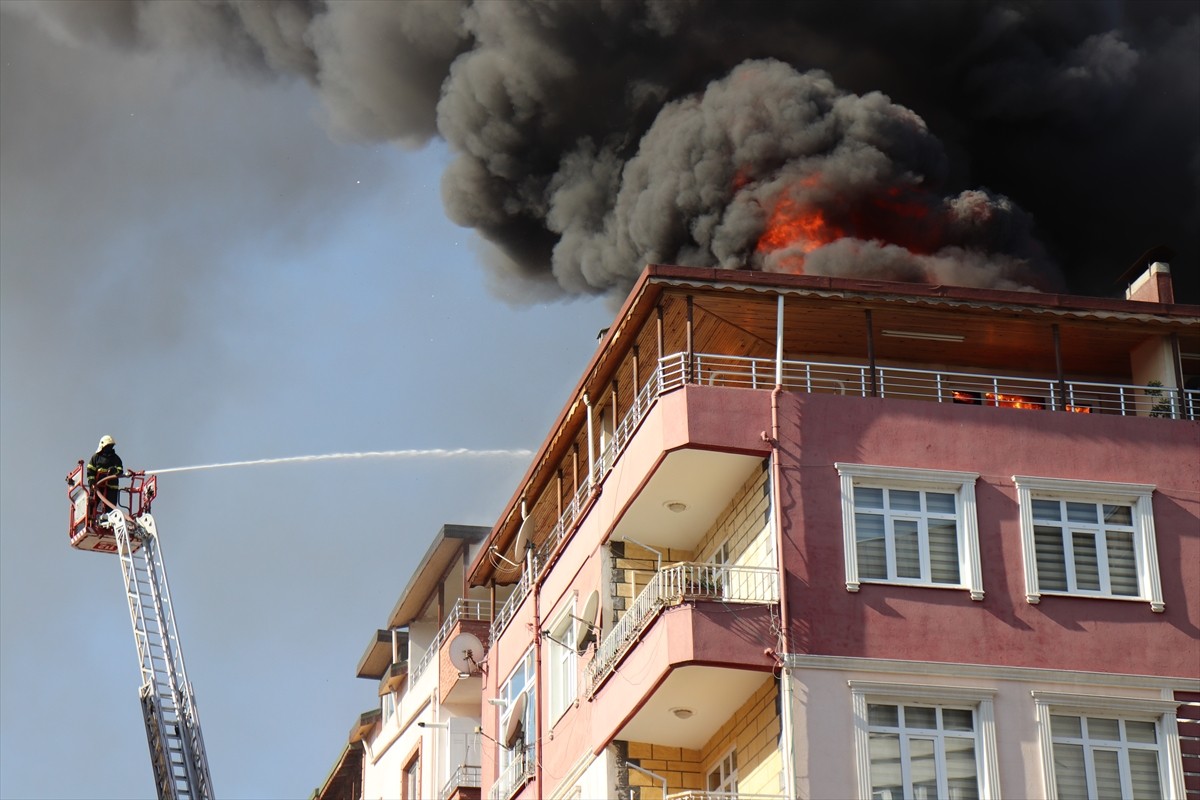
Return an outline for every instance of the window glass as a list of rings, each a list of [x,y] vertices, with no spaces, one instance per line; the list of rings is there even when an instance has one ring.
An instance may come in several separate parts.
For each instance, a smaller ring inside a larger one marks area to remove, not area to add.
[[[1140,597],[1137,545],[1131,505],[1044,499],[1032,499],[1033,541],[1036,559],[1038,588],[1045,591],[1074,592],[1113,596]]]
[[[1132,720],[1096,715],[1050,715],[1055,783],[1060,800],[1109,800],[1162,800],[1160,776],[1161,755],[1157,739],[1155,722],[1145,720]]]
[[[896,580],[908,583],[936,583],[957,585],[961,582],[955,495],[943,492],[855,486],[854,490],[855,504],[855,531],[859,578],[875,580]]]
[[[980,565],[974,484],[979,474],[944,470],[876,466],[838,462],[834,465],[840,477],[847,591],[858,592],[863,583],[896,583],[901,585],[969,589],[972,600],[982,600],[984,595]]]
[[[980,795],[975,714],[972,709],[910,704],[901,706],[867,703],[868,738],[867,743],[872,799],[877,800],[900,800],[904,798],[928,798],[951,797],[957,800],[978,800]]]

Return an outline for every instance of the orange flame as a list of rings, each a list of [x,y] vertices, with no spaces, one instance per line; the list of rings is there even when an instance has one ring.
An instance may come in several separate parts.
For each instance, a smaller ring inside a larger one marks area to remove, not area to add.
[[[845,232],[838,226],[830,222],[823,210],[802,205],[786,195],[779,198],[771,214],[764,232],[757,242],[756,253],[768,253],[787,248],[798,252],[785,258],[783,264],[801,274],[805,255],[815,249],[845,236]]]

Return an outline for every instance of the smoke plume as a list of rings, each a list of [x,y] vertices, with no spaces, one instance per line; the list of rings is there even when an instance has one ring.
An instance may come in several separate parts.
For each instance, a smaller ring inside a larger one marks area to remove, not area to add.
[[[1163,243],[1173,248],[1177,294],[1194,300],[1200,241],[1200,16],[1194,2],[728,2],[698,0],[343,2],[312,0],[62,0],[22,7],[59,36],[132,49],[201,49],[252,75],[300,76],[318,93],[332,130],[343,136],[416,147],[436,136],[447,140],[455,156],[442,181],[448,215],[489,241],[490,282],[499,294],[516,299],[568,294],[624,294],[647,261],[1104,294],[1144,249]]]

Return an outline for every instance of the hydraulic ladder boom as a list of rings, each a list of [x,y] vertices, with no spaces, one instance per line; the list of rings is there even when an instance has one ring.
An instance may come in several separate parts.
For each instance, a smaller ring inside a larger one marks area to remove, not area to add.
[[[106,516],[115,534],[142,677],[140,696],[157,791],[159,800],[213,800],[210,775],[191,685],[187,678],[158,537],[153,517],[147,512],[135,519],[131,529],[119,508]],[[135,553],[133,546],[135,538],[142,543]]]
[[[212,784],[192,688],[186,673],[159,541],[150,506],[156,494],[156,479],[141,472],[128,473],[129,484],[120,488],[129,498],[125,505],[107,500],[96,486],[85,486],[83,461],[67,476],[68,494],[71,504],[69,531],[70,543],[76,549],[115,554],[119,557],[141,674],[140,700],[147,736],[158,800],[213,800]]]

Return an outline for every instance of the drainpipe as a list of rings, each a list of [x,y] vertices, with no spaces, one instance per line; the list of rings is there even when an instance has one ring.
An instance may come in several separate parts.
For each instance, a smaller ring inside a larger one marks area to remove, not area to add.
[[[694,383],[695,377],[694,331],[693,326],[694,300],[693,295],[688,295],[686,299],[686,368],[685,383]]]
[[[771,396],[771,432],[768,440],[772,449],[771,460],[772,513],[775,538],[778,575],[781,629],[776,656],[780,663],[780,689],[782,696],[780,707],[781,725],[781,739],[780,746],[786,791],[789,798],[797,797],[795,773],[795,746],[794,723],[792,711],[792,687],[791,670],[787,667],[785,658],[790,651],[790,617],[784,558],[781,483],[779,409],[779,398],[782,391],[783,295],[778,296],[777,328],[777,358],[776,383]]]
[[[1053,323],[1051,327],[1052,328],[1058,399],[1058,410],[1066,410],[1067,402],[1067,395],[1065,378],[1063,367],[1061,349],[1061,339],[1060,328],[1057,323]]]
[[[541,698],[545,689],[542,665],[542,645],[540,605],[540,595],[544,574],[540,574],[533,582],[533,615],[535,659],[535,681],[536,693],[535,718],[535,756],[534,760],[535,780],[538,798],[546,796],[545,788],[543,784],[543,715]],[[532,560],[532,550],[528,550],[529,555]],[[550,572],[544,569],[543,573]]]
[[[877,367],[876,362],[872,313],[870,309],[866,309],[865,313],[867,332],[867,340],[869,367],[870,387],[870,397],[878,397]]]
[[[784,314],[784,297],[781,293],[777,298],[776,362],[775,369],[775,387],[781,387],[783,382],[783,360],[784,348],[783,344]]]
[[[1173,332],[1170,336],[1170,343],[1172,351],[1172,358],[1176,383],[1175,398],[1173,404],[1173,417],[1179,419],[1187,419],[1187,411],[1185,407],[1186,392],[1185,382],[1182,369],[1182,356],[1178,334]]]
[[[587,480],[590,492],[592,486],[592,477],[595,466],[595,457],[593,435],[593,419],[592,408],[588,394],[586,392],[583,397],[586,411],[588,455],[588,461]]]

